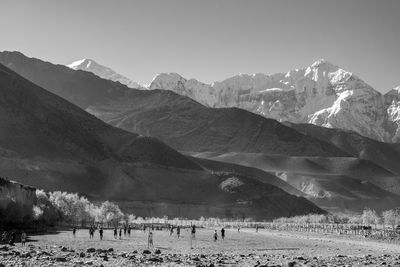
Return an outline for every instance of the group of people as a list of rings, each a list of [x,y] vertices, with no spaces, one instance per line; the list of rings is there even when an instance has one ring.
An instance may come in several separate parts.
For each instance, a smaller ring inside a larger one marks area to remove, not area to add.
[[[122,234],[123,232],[125,237],[127,233],[129,237],[131,234],[131,227],[130,225],[128,226],[124,226],[124,228],[119,228],[119,231],[117,227],[116,226],[113,230],[115,240],[116,239],[118,238],[118,231],[119,233],[119,239],[122,239]],[[94,226],[90,226],[89,231],[89,238],[92,239],[94,238],[95,230],[96,232],[96,227]],[[103,227],[99,227],[101,226],[97,227],[99,234],[100,240],[103,240],[104,232],[104,231]],[[73,237],[76,237],[76,231],[77,231],[76,227],[73,227],[72,231]]]
[[[130,236],[132,229],[130,225],[126,225],[120,228],[114,227],[113,234],[115,239],[122,239],[122,232],[126,237],[126,235]],[[148,229],[147,247],[150,249],[154,247],[153,237],[153,233],[154,227],[150,228],[152,229]],[[169,227],[170,236],[174,235],[174,229],[176,229],[176,234],[179,239],[181,236],[181,227],[179,226],[174,227],[173,225]],[[195,240],[196,236],[196,226],[192,225],[190,228],[191,247],[192,245],[192,240]],[[89,229],[89,233],[90,239],[93,239],[96,229],[93,225]],[[100,240],[102,240],[104,231],[102,227],[98,227],[99,234],[100,236]],[[225,230],[223,227],[220,231],[222,240],[226,239],[225,238]],[[218,233],[215,229],[213,237],[215,243],[218,239]],[[74,238],[76,235],[76,229],[75,226],[72,230]],[[146,232],[146,227],[147,226],[143,225],[143,231]],[[240,228],[238,228],[238,232],[240,232]]]
[[[221,232],[221,237],[223,241],[225,237],[225,229],[223,228],[219,231]],[[218,235],[217,230],[215,230],[214,235],[214,241],[215,243],[218,239]]]
[[[15,231],[11,231],[11,233],[9,236],[7,231],[4,231],[1,236],[1,243],[6,243],[9,245],[14,246],[16,242],[16,238],[17,234]],[[27,239],[27,235],[25,231],[22,231],[20,237],[21,242],[22,246],[26,246],[25,245]]]
[[[126,224],[122,230],[122,226],[121,228],[119,228],[119,238],[121,241],[122,237],[122,231],[125,237],[128,234],[129,237],[131,234],[131,227],[130,225],[126,226]],[[114,231],[114,238],[117,239],[118,233],[118,228],[116,227],[115,226],[113,233]]]

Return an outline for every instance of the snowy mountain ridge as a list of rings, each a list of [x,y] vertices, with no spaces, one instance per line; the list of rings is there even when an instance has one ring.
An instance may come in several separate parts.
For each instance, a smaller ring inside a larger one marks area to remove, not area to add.
[[[104,66],[91,59],[82,59],[74,62],[66,66],[68,67],[75,70],[81,70],[91,72],[100,77],[104,79],[113,80],[111,81],[119,82],[131,88],[143,89],[147,89],[145,87],[120,74],[119,74],[110,68]]]
[[[269,75],[260,73],[251,75],[243,74],[237,75],[220,82],[215,82],[211,84],[206,84],[193,79],[188,80],[175,73],[163,73],[156,76],[148,89],[164,89],[173,91],[179,94],[187,96],[209,107],[238,107],[263,116],[281,121],[287,121],[295,123],[310,123],[324,127],[337,128],[354,131],[368,137],[383,141],[400,141],[400,114],[400,99],[399,88],[394,89],[384,96],[352,73],[337,66],[324,59],[320,59],[307,67],[290,71],[286,73],[280,73]],[[396,99],[395,103],[388,104],[388,97]]]

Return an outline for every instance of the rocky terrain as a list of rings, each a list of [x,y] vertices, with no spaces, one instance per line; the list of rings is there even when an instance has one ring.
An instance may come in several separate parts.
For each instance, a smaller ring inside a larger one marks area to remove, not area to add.
[[[107,233],[104,241],[90,240],[79,230],[76,238],[72,238],[70,232],[64,232],[56,235],[32,236],[37,242],[31,242],[27,247],[21,247],[19,243],[15,247],[7,246],[0,246],[0,261],[4,266],[26,265],[33,264],[43,266],[119,266],[124,265],[149,266],[284,266],[396,266],[400,264],[400,255],[398,245],[381,243],[363,240],[352,241],[328,236],[323,237],[312,235],[307,237],[301,234],[289,233],[278,233],[262,231],[256,235],[252,229],[239,234],[234,230],[228,230],[226,240],[214,242],[206,236],[213,233],[209,230],[199,230],[192,250],[189,248],[188,235],[186,234],[178,241],[175,236],[169,237],[167,232],[155,232],[155,248],[150,250],[144,248],[146,233],[141,233],[134,231],[133,237],[125,237],[121,240],[115,240]]]

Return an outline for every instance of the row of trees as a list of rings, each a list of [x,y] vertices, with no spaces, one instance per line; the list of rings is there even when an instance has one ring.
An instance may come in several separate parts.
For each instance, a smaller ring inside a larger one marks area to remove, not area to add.
[[[36,219],[47,225],[53,225],[56,223],[67,225],[90,225],[96,223],[109,226],[114,226],[124,220],[128,220],[134,215],[125,215],[120,209],[118,205],[108,201],[103,202],[99,205],[95,205],[86,198],[73,193],[62,192],[58,191],[47,193],[42,190],[36,190],[37,203],[33,208],[33,212]]]
[[[394,230],[396,226],[400,224],[400,209],[394,209],[383,211],[380,215],[375,211],[370,209],[366,209],[360,214],[330,214],[326,215],[316,214],[312,214],[301,216],[296,216],[288,218],[279,218],[274,220],[273,223],[284,223],[307,224],[347,224],[358,225],[375,226],[375,229],[377,225],[390,226]]]

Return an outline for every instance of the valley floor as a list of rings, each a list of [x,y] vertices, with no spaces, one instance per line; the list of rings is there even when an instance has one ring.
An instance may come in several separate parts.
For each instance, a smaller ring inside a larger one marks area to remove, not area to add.
[[[23,248],[19,242],[15,247],[7,246],[0,246],[0,262],[6,266],[88,266],[142,266],[162,265],[173,266],[368,266],[400,266],[400,245],[396,244],[312,233],[273,232],[261,229],[257,234],[254,229],[242,229],[240,233],[235,229],[226,229],[226,240],[222,240],[218,230],[218,241],[214,243],[213,238],[214,229],[198,229],[192,250],[190,247],[190,233],[184,229],[179,240],[175,234],[171,236],[168,231],[154,231],[154,243],[155,247],[150,254],[144,254],[147,243],[147,233],[140,231],[133,231],[130,237],[122,235],[122,241],[114,238],[111,230],[105,230],[104,240],[100,241],[97,231],[94,239],[90,240],[88,230],[78,230],[75,238],[71,236],[73,232],[64,231],[53,234],[30,236],[31,241]],[[155,253],[158,248],[160,254]]]

